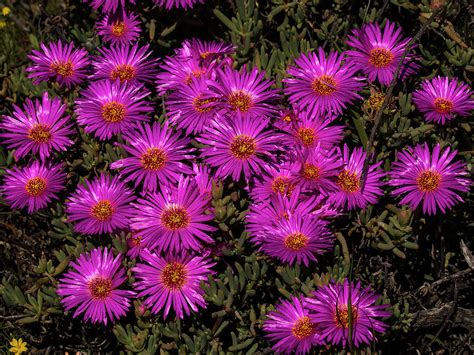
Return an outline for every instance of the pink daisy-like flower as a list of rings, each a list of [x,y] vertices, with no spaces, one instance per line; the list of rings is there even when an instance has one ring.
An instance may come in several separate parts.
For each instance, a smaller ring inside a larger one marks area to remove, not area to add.
[[[72,125],[69,121],[69,116],[64,116],[66,105],[61,104],[60,98],[54,98],[50,100],[47,92],[45,92],[42,97],[41,103],[38,99],[34,102],[28,98],[24,105],[24,111],[14,104],[13,117],[9,116],[4,116],[0,126],[5,132],[0,134],[4,144],[8,145],[8,149],[16,149],[15,156],[18,160],[30,152],[34,154],[39,154],[41,160],[45,160],[55,151],[65,151],[67,147],[73,144],[73,141],[67,137],[75,132],[71,129]]]
[[[189,178],[180,177],[177,187],[164,187],[160,193],[154,194],[148,194],[147,198],[138,200],[135,207],[138,212],[132,219],[131,228],[141,231],[143,244],[151,250],[156,249],[166,252],[180,252],[185,249],[201,250],[201,242],[213,243],[213,239],[208,234],[216,229],[207,223],[213,220],[213,215],[205,213],[209,202],[201,196],[196,184]]]
[[[408,148],[406,151],[398,152],[398,161],[393,163],[392,169],[390,173],[391,178],[389,184],[397,188],[391,193],[396,196],[405,195],[400,203],[407,204],[414,210],[422,203],[423,212],[430,215],[438,213],[438,208],[443,214],[449,208],[464,200],[457,194],[469,191],[470,181],[467,177],[468,173],[466,169],[466,165],[460,161],[452,162],[457,153],[457,149],[453,151],[448,147],[441,151],[439,143],[434,147],[432,155],[427,144],[414,146],[416,148]]]
[[[91,182],[85,181],[85,186],[79,185],[74,193],[66,204],[66,211],[69,221],[74,222],[74,228],[76,232],[87,234],[98,234],[111,233],[119,229],[125,229],[128,227],[130,218],[134,211],[130,204],[135,198],[131,190],[122,182],[116,177],[112,178],[107,175],[102,174]]]
[[[120,174],[126,176],[125,181],[133,181],[136,188],[143,182],[144,189],[154,192],[161,186],[175,183],[179,178],[181,174],[192,174],[193,170],[183,162],[191,160],[194,157],[188,153],[192,152],[187,146],[191,140],[184,138],[180,138],[179,134],[172,131],[168,126],[167,120],[162,128],[158,122],[151,125],[141,126],[136,130],[125,135],[125,139],[130,144],[122,146],[130,156],[116,161],[110,165],[112,169],[123,169]]]
[[[320,331],[321,338],[334,345],[342,344],[345,347],[349,342],[350,327],[352,327],[352,341],[355,346],[358,347],[364,344],[369,345],[376,339],[375,332],[384,333],[388,326],[379,319],[391,316],[391,313],[387,311],[388,304],[376,305],[376,301],[381,297],[377,295],[369,288],[361,289],[360,283],[354,284],[346,279],[343,284],[331,284],[323,286],[313,293],[313,297],[305,299],[305,305],[311,311],[310,316],[311,321],[317,324]]]
[[[343,134],[344,126],[338,125],[330,126],[332,118],[321,119],[310,115],[305,111],[296,114],[296,118],[292,124],[285,127],[283,129],[286,133],[282,139],[282,143],[290,147],[297,147],[300,151],[312,150],[319,144],[324,149],[329,149],[340,143],[343,138]]]
[[[316,262],[318,256],[332,249],[334,237],[328,228],[326,221],[310,216],[309,211],[290,215],[286,218],[283,218],[271,226],[263,226],[263,230],[256,241],[260,243],[263,252],[286,263],[293,264],[297,263],[308,266],[310,262]]]
[[[167,317],[171,308],[173,309],[177,317],[181,319],[186,315],[189,316],[192,311],[197,312],[199,307],[204,307],[206,303],[203,296],[204,292],[199,285],[201,281],[207,282],[208,276],[213,274],[211,267],[216,265],[203,257],[187,255],[176,256],[168,255],[165,258],[155,254],[144,252],[141,257],[146,264],[138,263],[132,270],[137,281],[134,285],[134,289],[138,291],[138,297],[145,297],[144,305],[156,314],[163,310],[163,318]]]
[[[33,50],[31,55],[27,57],[35,63],[26,69],[29,78],[33,79],[34,84],[38,84],[44,81],[54,80],[59,84],[69,87],[80,83],[87,75],[87,67],[89,64],[88,54],[86,50],[82,48],[75,49],[73,43],[66,44],[60,41],[46,45],[42,42],[40,45],[41,50]]]
[[[208,89],[208,80],[201,78],[193,80],[189,85],[182,85],[167,98],[166,103],[166,107],[168,112],[168,116],[171,122],[177,126],[177,128],[186,130],[186,135],[201,133],[206,130],[216,111],[216,107],[218,99],[215,94]]]
[[[29,215],[42,208],[46,207],[50,202],[58,199],[58,192],[62,191],[65,187],[66,179],[66,175],[60,165],[46,165],[36,161],[28,166],[20,169],[14,166],[12,170],[6,170],[4,177],[3,185],[1,189],[2,194],[8,204],[13,208],[27,208]]]
[[[263,172],[256,183],[255,187],[251,190],[250,195],[256,202],[268,200],[272,196],[276,195],[289,196],[293,191],[297,185],[296,179],[288,162],[284,162],[278,166],[274,166],[266,164],[262,170]]]
[[[316,190],[326,196],[331,193],[337,190],[335,182],[338,173],[342,164],[338,147],[330,150],[323,150],[318,143],[315,148],[296,158],[292,168],[292,174],[294,175],[297,182],[304,190]]]
[[[208,200],[212,199],[212,192],[213,184],[218,182],[211,176],[209,167],[205,165],[201,165],[193,164],[194,177],[194,181],[195,181],[198,187],[200,194],[203,198]]]
[[[157,59],[151,58],[152,52],[148,50],[150,45],[140,46],[136,43],[132,45],[116,45],[109,48],[98,48],[101,56],[97,57],[93,63],[95,70],[93,77],[95,79],[108,79],[112,81],[120,80],[121,83],[128,82],[133,84],[147,82],[151,82],[155,76],[157,71]]]
[[[202,149],[202,156],[209,165],[217,168],[215,176],[223,178],[230,176],[235,180],[240,180],[242,173],[247,180],[253,175],[259,175],[265,164],[265,158],[270,159],[274,150],[278,149],[279,140],[279,136],[273,132],[269,131],[265,131],[267,124],[267,120],[238,114],[236,119],[217,118],[211,122],[211,126],[201,137],[197,138],[199,142],[209,146]]]
[[[189,41],[184,41],[181,50],[179,51],[179,55],[184,56],[189,56],[196,59],[200,60],[202,65],[205,67],[209,67],[213,63],[222,59],[226,56],[231,54],[235,52],[233,45],[222,42],[212,41],[203,41],[199,39],[194,38]]]
[[[351,155],[348,146],[344,145],[342,157],[343,163],[342,169],[337,176],[336,183],[338,191],[330,195],[328,199],[328,203],[336,207],[350,210],[358,208],[366,208],[368,204],[373,204],[377,202],[379,196],[383,195],[381,178],[386,174],[378,168],[382,163],[382,161],[370,166],[368,170],[364,188],[362,190],[361,182],[362,172],[366,155],[361,147],[355,148]]]
[[[324,344],[319,333],[318,325],[310,320],[310,311],[304,305],[304,297],[291,296],[291,300],[284,300],[276,306],[276,311],[269,312],[263,326],[263,330],[267,333],[266,337],[270,340],[275,343],[272,348],[276,353],[283,354],[309,354],[313,346],[323,345]]]
[[[128,250],[126,254],[130,258],[134,259],[138,258],[146,249],[143,243],[142,242],[142,237],[140,232],[138,231],[132,231],[130,237],[126,239],[127,243]]]
[[[196,4],[203,4],[205,0],[153,0],[154,3],[158,6],[163,7],[168,10],[172,9],[173,8],[180,8],[184,9],[191,8]]]
[[[279,129],[283,130],[287,130],[291,129],[298,119],[298,118],[294,110],[290,109],[280,109],[278,114],[275,116],[277,117],[274,123],[274,126]]]
[[[84,320],[93,323],[102,323],[106,325],[109,321],[114,321],[120,318],[126,314],[131,304],[131,300],[135,295],[134,291],[118,289],[127,281],[126,272],[122,265],[122,256],[118,254],[115,258],[112,253],[106,248],[97,248],[87,253],[81,254],[77,260],[70,263],[73,269],[67,272],[59,281],[57,288],[57,294],[62,297],[61,302],[67,311],[76,308],[73,317],[75,318],[83,313]]]
[[[150,93],[138,85],[130,85],[126,83],[121,84],[118,80],[114,83],[107,80],[93,82],[82,94],[83,98],[76,99],[76,110],[78,124],[83,125],[86,133],[93,133],[95,137],[101,140],[109,139],[114,136],[120,133],[125,133],[136,127],[139,123],[148,121],[149,119],[146,115],[154,110],[152,106],[144,100]]]
[[[295,109],[298,111],[308,110],[308,115],[317,116],[325,113],[331,115],[342,114],[342,110],[349,104],[353,103],[357,99],[362,97],[356,93],[363,88],[363,79],[355,76],[357,69],[351,63],[343,63],[344,55],[336,52],[330,52],[327,58],[323,49],[320,47],[318,53],[311,52],[300,56],[295,62],[295,66],[291,66],[287,72],[294,77],[282,80],[286,83],[285,94],[289,95],[289,100]]]
[[[120,43],[125,45],[134,41],[138,38],[141,31],[140,26],[140,21],[138,20],[138,16],[132,13],[128,14],[124,9],[122,12],[114,15],[105,15],[97,24],[98,34],[103,37],[104,41],[114,44]]]
[[[383,32],[378,24],[366,24],[360,29],[353,30],[351,35],[349,35],[347,43],[356,49],[346,52],[350,63],[366,74],[370,82],[378,80],[382,85],[389,85],[393,79],[397,68],[402,58],[408,44],[412,38],[403,38],[401,28],[396,29],[395,24],[387,20]],[[419,67],[415,62],[416,56],[408,54],[403,60],[403,64],[399,73],[401,79],[413,74]]]
[[[442,125],[451,120],[457,115],[462,116],[469,116],[474,107],[474,99],[472,99],[473,92],[468,85],[455,79],[451,79],[438,76],[430,80],[424,81],[421,88],[413,93],[413,100],[419,111],[423,113],[425,120],[429,122],[433,121]]]
[[[227,67],[217,71],[218,75],[216,80],[209,83],[210,89],[216,92],[220,99],[220,103],[223,113],[231,114],[235,116],[238,112],[242,115],[248,115],[259,118],[268,117],[276,113],[277,110],[273,103],[279,96],[278,91],[271,88],[273,82],[265,79],[265,72],[255,68],[249,72],[244,66],[240,72],[231,68]]]
[[[105,13],[116,13],[120,8],[124,9],[127,4],[128,3],[135,4],[135,0],[82,0],[85,2],[89,2],[94,10],[96,10],[96,11],[100,8],[102,8],[102,12]]]

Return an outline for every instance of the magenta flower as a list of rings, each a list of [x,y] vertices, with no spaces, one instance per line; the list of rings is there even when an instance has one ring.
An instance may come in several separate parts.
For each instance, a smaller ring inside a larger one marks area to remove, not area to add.
[[[216,184],[218,181],[211,177],[210,168],[205,165],[201,165],[193,164],[194,180],[197,185],[200,195],[206,200],[212,199],[212,192],[213,184]]]
[[[190,57],[197,59],[201,61],[202,66],[206,67],[210,67],[214,63],[235,52],[234,47],[230,44],[222,42],[212,41],[204,41],[194,38],[189,41],[184,41],[179,55],[183,56]]]
[[[358,208],[365,208],[370,204],[375,204],[379,196],[383,195],[381,178],[386,174],[379,169],[382,161],[370,166],[368,170],[364,188],[361,185],[362,171],[366,154],[361,147],[355,148],[351,155],[348,146],[344,145],[342,158],[343,162],[343,168],[339,173],[336,180],[336,184],[338,188],[337,192],[330,195],[327,202],[338,208],[344,208],[350,210]]]
[[[140,46],[136,43],[132,45],[116,45],[109,48],[98,48],[101,56],[97,57],[93,63],[95,73],[91,76],[95,79],[108,79],[112,81],[120,80],[121,83],[127,82],[135,84],[139,82],[144,83],[152,82],[156,74],[157,60],[149,57],[153,54],[149,49],[149,45]]]
[[[263,230],[258,237],[256,241],[261,244],[261,250],[265,253],[286,263],[293,264],[297,263],[308,266],[310,262],[317,262],[317,257],[322,254],[332,249],[334,236],[327,227],[327,222],[310,216],[309,211],[290,215],[286,218],[282,218],[271,226],[263,226]]]
[[[406,151],[398,152],[398,161],[393,163],[389,184],[397,188],[391,193],[396,196],[404,195],[401,204],[408,204],[412,209],[416,209],[422,202],[423,213],[431,215],[437,213],[439,208],[443,214],[449,208],[464,200],[457,194],[469,191],[470,182],[465,164],[459,161],[452,162],[458,151],[453,151],[448,147],[441,151],[439,143],[434,147],[432,155],[427,144],[414,146],[416,148],[408,148]]]
[[[141,257],[146,264],[138,263],[132,270],[137,281],[134,285],[134,289],[138,291],[138,297],[145,297],[144,304],[147,307],[156,315],[163,310],[163,318],[167,318],[171,307],[178,318],[182,319],[185,315],[190,316],[191,310],[196,313],[199,307],[205,307],[206,303],[203,296],[204,292],[199,285],[201,281],[207,282],[208,276],[214,274],[210,268],[216,264],[204,258],[197,256],[189,256],[183,255],[176,257],[169,255],[162,257],[156,254],[152,254],[144,252]]]
[[[191,8],[196,4],[203,4],[205,0],[153,0],[154,3],[158,6],[163,7],[167,10],[169,10],[173,8],[180,8],[184,9]]]
[[[128,14],[124,9],[121,13],[115,14],[106,14],[97,24],[98,34],[103,37],[104,41],[114,44],[121,44],[125,45],[134,41],[138,38],[141,31],[140,26],[140,21],[138,20],[138,16],[132,13]]]
[[[278,166],[274,166],[266,164],[261,171],[265,172],[260,176],[250,194],[253,199],[258,202],[267,200],[272,196],[278,195],[286,196],[290,196],[297,185],[296,179],[292,172],[291,166],[286,161]]]
[[[116,177],[112,178],[107,175],[102,174],[91,182],[85,180],[85,186],[79,185],[74,193],[66,204],[66,212],[68,216],[68,220],[75,223],[74,228],[76,232],[87,234],[100,234],[111,233],[119,229],[125,229],[128,227],[130,218],[133,214],[133,208],[129,205],[135,198],[131,190]]]
[[[208,80],[200,78],[194,80],[188,85],[181,85],[177,90],[172,93],[166,101],[166,107],[168,112],[168,116],[171,122],[176,125],[178,129],[185,129],[187,135],[201,133],[207,129],[216,111],[217,99],[216,95],[208,89]]]
[[[180,138],[179,134],[172,131],[168,126],[167,120],[162,128],[158,122],[151,125],[139,126],[137,130],[128,133],[124,136],[129,145],[122,145],[129,157],[118,160],[111,164],[111,169],[118,169],[123,168],[120,174],[125,176],[125,181],[132,181],[137,188],[142,182],[145,189],[153,192],[158,190],[159,186],[163,186],[169,184],[174,184],[179,178],[181,174],[193,174],[193,169],[184,163],[194,157],[188,153],[192,152],[187,146],[191,140],[184,138]]]
[[[271,88],[273,82],[265,79],[265,72],[255,68],[248,73],[245,66],[240,72],[228,67],[217,70],[218,75],[216,82],[210,82],[210,89],[214,91],[220,98],[222,110],[224,114],[236,115],[238,111],[242,116],[249,115],[253,117],[259,118],[269,117],[277,112],[277,110],[273,103],[279,96],[278,91]]]
[[[128,250],[126,254],[130,258],[134,259],[138,258],[145,250],[147,250],[142,242],[142,237],[140,232],[138,231],[132,231],[130,237],[126,239],[127,243]]]
[[[6,170],[5,173],[2,187],[0,189],[5,200],[12,208],[27,208],[29,215],[45,207],[52,201],[58,199],[58,193],[65,189],[66,175],[60,165],[46,165],[36,161],[28,166],[22,168],[14,167],[10,170]]]
[[[444,77],[436,76],[438,77],[422,82],[422,88],[413,93],[413,100],[419,111],[423,113],[425,120],[429,122],[433,121],[442,125],[451,120],[457,115],[462,116],[469,116],[474,107],[474,99],[471,98],[473,92],[468,85],[455,79],[451,79]]]
[[[126,314],[131,304],[131,300],[136,294],[132,291],[118,289],[128,280],[125,271],[122,265],[122,256],[118,254],[115,258],[112,253],[106,248],[97,248],[87,253],[81,254],[77,260],[70,263],[73,269],[68,271],[59,282],[56,293],[62,297],[61,302],[67,311],[76,308],[73,317],[75,318],[82,314],[85,321],[93,323],[102,323],[106,325],[109,321],[114,321],[120,318]]]
[[[360,283],[354,284],[346,279],[343,284],[331,284],[323,286],[313,293],[313,297],[305,299],[305,305],[310,311],[310,317],[311,321],[317,324],[320,331],[321,338],[333,345],[337,345],[342,344],[343,348],[349,343],[349,328],[352,327],[352,341],[355,346],[358,347],[364,344],[369,345],[376,340],[375,332],[384,333],[388,326],[377,318],[391,317],[391,313],[386,310],[389,305],[385,304],[381,305],[375,305],[380,296],[376,295],[370,288],[361,289]]]
[[[344,126],[338,125],[330,126],[332,118],[323,119],[318,117],[313,117],[305,111],[297,114],[297,117],[292,124],[282,128],[286,133],[283,137],[282,142],[289,147],[297,147],[300,151],[312,150],[319,144],[324,149],[329,149],[340,143],[343,138],[343,134]]]
[[[80,83],[87,77],[87,67],[89,64],[88,53],[84,48],[75,49],[73,43],[66,44],[59,40],[57,43],[52,42],[47,45],[41,42],[40,46],[41,50],[35,50],[27,57],[35,63],[26,69],[29,78],[33,79],[34,84],[38,84],[42,82],[51,80],[55,81],[59,84],[69,87]]]
[[[77,120],[79,124],[84,126],[85,132],[92,134],[97,138],[101,140],[106,140],[120,133],[124,134],[137,127],[139,123],[148,121],[149,119],[146,115],[154,110],[152,106],[144,100],[150,93],[138,85],[133,86],[126,83],[121,84],[118,80],[115,82],[104,80],[93,82],[83,93],[83,98],[76,99],[76,108]]]
[[[292,296],[290,300],[284,300],[276,306],[276,311],[268,312],[266,321],[263,326],[263,330],[267,333],[266,337],[270,340],[275,343],[272,348],[276,353],[283,354],[309,354],[313,346],[323,345],[324,344],[319,333],[318,325],[310,320],[310,311],[304,305],[304,298]]]
[[[270,159],[279,144],[279,136],[273,132],[265,130],[268,120],[255,118],[248,116],[241,117],[239,113],[236,119],[232,120],[221,117],[211,122],[211,126],[201,137],[197,138],[199,142],[209,146],[202,149],[202,156],[209,165],[217,168],[216,176],[222,178],[230,176],[235,180],[239,180],[242,174],[248,179],[253,175],[259,175],[265,164],[265,158]]]
[[[102,12],[105,13],[116,13],[119,8],[124,9],[127,4],[128,3],[135,4],[135,0],[82,0],[85,2],[89,2],[94,10],[98,11],[97,10],[102,7]]]
[[[366,24],[360,29],[353,30],[351,35],[349,35],[347,43],[356,49],[347,51],[348,61],[367,75],[370,82],[378,81],[383,85],[389,85],[393,79],[396,71],[411,38],[403,38],[401,28],[396,29],[395,24],[387,20],[383,32],[378,24]],[[420,67],[415,62],[416,56],[408,54],[403,60],[403,64],[399,73],[399,77],[403,79],[412,74]]]
[[[144,199],[139,199],[135,206],[137,212],[132,220],[131,228],[141,231],[143,244],[151,250],[155,249],[166,252],[181,252],[185,249],[201,250],[201,242],[213,243],[213,239],[208,234],[216,229],[207,223],[213,220],[213,215],[206,213],[208,202],[200,194],[199,190],[194,182],[188,178],[181,177],[178,182],[177,187],[164,187],[160,193],[150,194]]]
[[[293,106],[298,111],[302,111],[306,109],[311,116],[317,116],[324,113],[332,115],[341,114],[343,109],[349,104],[353,103],[356,99],[361,98],[357,93],[363,86],[363,79],[355,76],[357,69],[350,63],[343,63],[344,54],[339,54],[331,51],[327,57],[322,48],[320,48],[317,54],[313,52],[301,55],[295,62],[295,66],[290,67],[288,74],[294,77],[282,80],[286,83],[285,94],[289,95],[289,100]]]
[[[65,151],[67,147],[74,143],[68,136],[73,134],[72,125],[69,121],[69,116],[64,115],[66,107],[57,97],[50,100],[47,91],[43,95],[41,103],[37,98],[35,102],[27,98],[24,105],[24,111],[14,104],[13,117],[9,116],[4,116],[0,126],[5,132],[0,134],[4,144],[8,145],[8,149],[16,149],[15,156],[18,160],[30,152],[34,154],[39,154],[41,160],[45,160],[55,151]]]

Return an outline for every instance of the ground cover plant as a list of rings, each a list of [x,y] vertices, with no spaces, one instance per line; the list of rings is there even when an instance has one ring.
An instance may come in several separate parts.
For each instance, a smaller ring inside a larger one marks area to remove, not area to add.
[[[153,0],[0,1],[0,296],[0,352],[15,353],[187,354],[192,353],[473,353],[472,272],[474,268],[471,188],[473,91],[472,7],[467,0],[423,0],[357,1]]]

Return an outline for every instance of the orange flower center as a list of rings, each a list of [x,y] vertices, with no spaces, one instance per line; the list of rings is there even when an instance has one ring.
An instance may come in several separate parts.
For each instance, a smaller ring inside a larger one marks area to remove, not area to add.
[[[385,96],[383,93],[378,92],[371,94],[371,95],[367,101],[367,106],[372,109],[378,110],[382,105],[385,98]]]
[[[47,143],[51,140],[52,135],[48,126],[44,124],[38,123],[31,127],[28,132],[28,138],[32,140],[37,143]]]
[[[122,37],[125,33],[127,29],[125,22],[121,21],[117,21],[119,22],[115,22],[111,27],[111,31],[114,36],[118,37]]]
[[[132,236],[130,239],[130,244],[135,247],[139,247],[141,244],[142,237],[140,236]]]
[[[209,112],[213,110],[213,107],[208,105],[211,103],[216,101],[218,100],[214,98],[206,99],[201,99],[200,97],[196,97],[193,101],[193,106],[196,111],[200,113],[205,113]]]
[[[320,169],[316,166],[309,163],[305,163],[303,167],[303,177],[308,180],[317,181],[320,177]]]
[[[195,70],[188,74],[184,81],[186,85],[187,85],[191,84],[194,78],[199,78],[206,72],[202,70]]]
[[[251,107],[253,102],[252,98],[249,94],[239,90],[240,91],[235,91],[231,93],[228,97],[228,101],[231,106],[232,111],[236,111],[239,110],[242,112],[248,112]]]
[[[250,136],[242,134],[234,137],[230,144],[230,150],[233,156],[239,159],[244,160],[249,158],[255,154],[256,150],[256,140]]]
[[[299,340],[301,340],[307,337],[312,336],[315,332],[316,328],[315,324],[311,322],[309,317],[305,316],[300,318],[294,323],[294,324],[292,328],[292,334]]]
[[[100,200],[92,207],[91,211],[91,215],[95,218],[101,221],[105,221],[111,218],[114,212],[114,209],[110,201],[106,200]]]
[[[435,111],[441,114],[446,114],[451,112],[453,108],[453,102],[450,100],[443,98],[436,98],[434,101]]]
[[[369,56],[369,63],[376,68],[384,68],[391,64],[394,60],[394,56],[391,51],[385,48],[375,48],[370,51]]]
[[[172,206],[164,210],[161,215],[161,222],[168,230],[175,231],[185,228],[189,225],[190,221],[189,215],[186,209],[182,207],[176,206]]]
[[[360,180],[357,174],[353,172],[347,171],[349,170],[344,170],[338,175],[337,179],[337,183],[340,188],[344,191],[349,193],[353,193],[359,191],[360,187]]]
[[[33,197],[37,197],[44,193],[47,187],[47,183],[45,179],[40,177],[36,177],[28,180],[25,186],[26,191],[29,195]]]
[[[419,174],[416,180],[417,181],[418,189],[422,192],[433,192],[437,190],[440,186],[441,182],[441,174],[428,170],[424,171]]]
[[[334,315],[334,321],[338,327],[345,328],[345,329],[349,328],[350,325],[348,307],[344,305],[342,306],[337,307],[336,311]],[[358,315],[357,307],[353,305],[351,306],[352,320],[352,324],[353,324],[357,321]]]
[[[117,65],[112,71],[110,75],[110,78],[115,81],[116,79],[120,79],[121,84],[122,83],[126,81],[134,79],[136,75],[136,71],[134,67],[128,64],[120,64],[122,65]]]
[[[285,237],[284,241],[285,247],[294,251],[298,251],[307,246],[309,239],[307,236],[300,232],[295,232]]]
[[[272,190],[274,193],[278,193],[282,195],[285,195],[290,196],[295,186],[295,185],[290,182],[288,177],[284,176],[279,176],[274,179],[271,186]]]
[[[210,56],[215,54],[215,52],[211,52],[207,51],[208,52],[204,52],[200,53],[200,57],[203,59],[205,59],[209,57]]]
[[[187,269],[185,265],[177,262],[173,262],[167,264],[164,268],[161,274],[161,280],[165,287],[172,290],[178,290],[182,288],[186,284],[187,280]]]
[[[337,90],[337,84],[333,76],[329,75],[321,75],[323,76],[317,78],[312,82],[311,87],[314,91],[316,93],[319,95],[324,96],[329,95],[333,93]]]
[[[166,164],[167,159],[167,155],[165,151],[161,148],[151,147],[153,148],[148,148],[146,152],[141,155],[140,161],[144,169],[155,171],[162,169]]]
[[[105,278],[101,277],[97,277],[88,282],[88,288],[91,294],[91,295],[94,300],[104,300],[109,297],[112,291],[112,280]]]
[[[105,104],[104,104],[101,109],[101,113],[104,120],[108,123],[116,123],[120,122],[125,118],[126,112],[125,105],[121,103],[114,102],[110,102]]]
[[[311,146],[315,142],[316,138],[315,130],[312,128],[299,128],[297,135],[298,137],[305,146]]]
[[[50,65],[50,67],[51,71],[55,72],[55,73],[64,77],[69,77],[73,75],[74,74],[74,70],[72,61],[68,60],[67,62],[55,62]]]

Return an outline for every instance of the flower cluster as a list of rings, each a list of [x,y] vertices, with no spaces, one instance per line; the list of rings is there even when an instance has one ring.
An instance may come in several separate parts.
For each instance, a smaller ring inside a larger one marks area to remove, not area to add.
[[[7,204],[34,213],[60,198],[68,180],[65,167],[55,162],[74,142],[74,135],[89,135],[101,143],[112,143],[124,153],[107,167],[111,170],[92,173],[65,199],[66,214],[76,233],[90,235],[99,240],[110,233],[128,233],[126,257],[109,247],[99,247],[80,255],[60,281],[57,290],[65,309],[89,322],[108,324],[126,315],[134,298],[139,298],[152,313],[183,318],[207,305],[201,285],[213,277],[215,262],[208,251],[216,239],[217,226],[212,205],[212,184],[233,181],[244,188],[252,201],[245,221],[250,243],[278,263],[311,267],[318,263],[322,255],[335,249],[331,222],[344,213],[374,205],[392,185],[391,195],[402,196],[401,203],[429,214],[444,213],[460,201],[470,184],[464,164],[455,160],[456,150],[423,144],[400,151],[390,171],[383,171],[383,160],[373,162],[375,155],[343,142],[345,127],[339,123],[346,108],[361,98],[366,82],[384,85],[407,78],[419,68],[416,54],[405,55],[412,43],[394,23],[387,21],[383,29],[377,24],[367,24],[349,34],[347,44],[352,48],[342,53],[321,49],[301,55],[287,71],[282,94],[263,71],[245,66],[236,69],[232,45],[195,39],[184,41],[174,54],[158,61],[149,45],[139,44],[140,26],[138,15],[128,11],[125,0],[89,0],[91,7],[105,14],[95,27],[105,44],[93,58],[85,49],[60,41],[42,45],[29,56],[33,63],[27,70],[34,83],[47,82],[81,92],[74,103],[74,122],[66,113],[66,104],[44,93],[41,101],[26,100],[23,109],[17,106],[0,122],[0,137],[18,160],[29,159],[27,164],[6,171],[1,192]],[[379,297],[369,289],[347,280],[342,284],[331,283],[316,290],[311,297],[296,297],[280,302],[263,326],[277,353],[309,353],[314,346],[371,344],[387,327],[379,318],[388,317],[387,305],[375,305]],[[413,95],[414,102],[426,120],[444,124],[458,116],[467,116],[474,107],[470,87],[453,79],[439,77],[425,81]],[[154,0],[161,8],[191,7],[200,0]],[[153,92],[163,97],[165,117],[154,117]],[[129,284],[123,257],[133,260],[131,271],[135,281]]]

